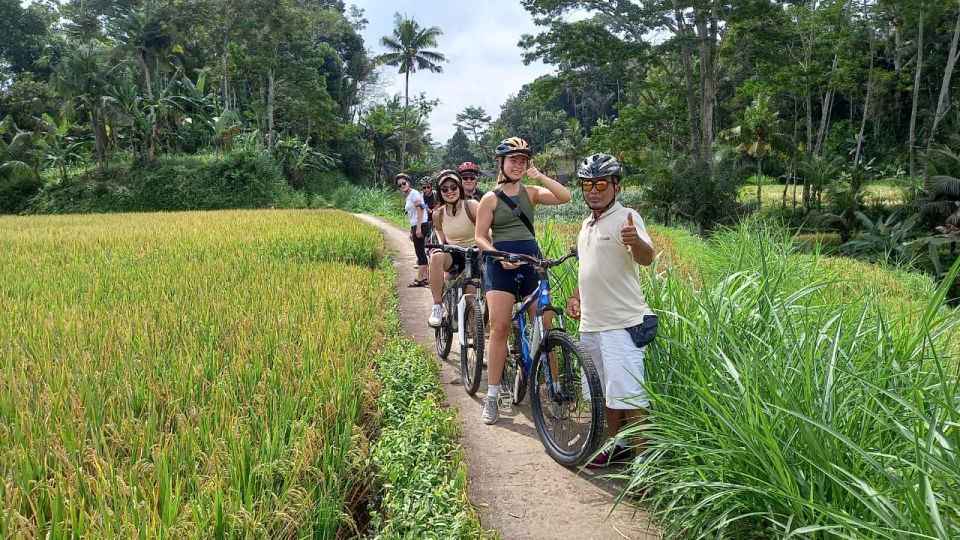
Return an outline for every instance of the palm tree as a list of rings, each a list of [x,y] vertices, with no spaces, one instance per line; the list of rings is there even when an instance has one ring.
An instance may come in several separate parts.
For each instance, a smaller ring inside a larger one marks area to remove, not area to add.
[[[422,28],[414,19],[401,16],[398,12],[395,16],[395,27],[391,36],[385,36],[381,38],[381,45],[390,51],[378,57],[378,62],[389,65],[399,67],[399,73],[405,74],[405,90],[404,129],[407,129],[407,109],[409,105],[409,75],[419,69],[438,73],[443,71],[439,63],[446,61],[446,57],[441,53],[426,49],[437,46],[437,38],[443,33],[439,27]],[[404,167],[406,140],[404,135],[401,145],[400,168]]]
[[[134,57],[143,75],[143,85],[148,97],[153,98],[153,78],[148,61],[160,57],[171,46],[173,39],[164,27],[158,16],[149,8],[142,12],[129,11],[112,26],[112,33],[118,43],[117,51]]]
[[[719,138],[733,141],[739,143],[735,150],[739,153],[744,153],[756,160],[757,172],[757,207],[761,207],[762,195],[762,160],[772,153],[782,153],[788,145],[782,134],[782,123],[769,95],[761,93],[745,111],[742,124],[718,133]]]
[[[104,113],[104,100],[113,93],[113,85],[115,77],[115,70],[121,68],[123,64],[109,68],[103,58],[104,50],[82,45],[69,53],[54,69],[50,84],[68,101],[68,109],[83,111],[89,118],[94,139],[97,158],[102,167],[105,163],[106,158],[107,136],[106,120]]]

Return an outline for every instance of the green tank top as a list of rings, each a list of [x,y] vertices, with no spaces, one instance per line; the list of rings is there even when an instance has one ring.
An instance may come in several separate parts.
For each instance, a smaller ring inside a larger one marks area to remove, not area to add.
[[[536,238],[526,226],[498,196],[497,205],[494,212],[491,228],[492,242],[523,240],[531,240]],[[525,186],[521,185],[518,197],[512,198],[529,220],[534,225],[534,209],[526,190]]]

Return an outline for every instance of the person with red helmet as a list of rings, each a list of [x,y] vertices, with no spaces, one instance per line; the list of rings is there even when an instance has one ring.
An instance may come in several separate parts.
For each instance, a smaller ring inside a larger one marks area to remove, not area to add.
[[[532,150],[525,141],[517,136],[502,140],[495,150],[495,160],[499,168],[497,189],[485,194],[481,200],[476,218],[475,241],[480,250],[496,250],[537,256],[541,254],[535,235],[533,223],[535,205],[559,205],[571,201],[571,194],[563,185],[539,171],[532,161]],[[482,421],[489,426],[499,419],[498,398],[507,352],[507,339],[512,328],[512,308],[518,296],[524,297],[534,292],[538,285],[538,278],[533,268],[528,265],[518,265],[488,258],[484,267],[484,282],[491,330],[488,345],[488,389],[482,413]],[[540,185],[526,185],[520,181],[525,176]],[[550,323],[545,317],[545,325]]]
[[[480,170],[479,166],[472,162],[468,161],[460,164],[457,169],[462,181],[466,199],[471,199],[479,201],[485,193],[477,187],[478,176],[480,175]]]

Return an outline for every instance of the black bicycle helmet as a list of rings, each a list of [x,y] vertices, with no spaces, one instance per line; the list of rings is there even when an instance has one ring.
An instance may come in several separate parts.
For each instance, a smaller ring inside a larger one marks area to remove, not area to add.
[[[420,183],[421,187],[428,186],[432,186],[432,180],[431,176],[427,175],[426,175],[421,178]]]
[[[520,153],[530,157],[532,156],[532,150],[524,139],[517,137],[511,137],[501,141],[499,145],[495,149],[495,157],[500,158],[512,154]]]
[[[618,183],[621,179],[623,175],[623,167],[616,158],[611,155],[603,153],[596,153],[584,159],[580,164],[577,173],[578,177],[583,178],[598,178],[610,176],[614,179],[614,183]]]

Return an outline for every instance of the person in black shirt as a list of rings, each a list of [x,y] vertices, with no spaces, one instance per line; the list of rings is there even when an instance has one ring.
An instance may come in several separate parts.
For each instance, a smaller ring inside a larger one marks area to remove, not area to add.
[[[422,190],[423,201],[426,207],[427,221],[431,223],[433,222],[432,214],[437,201],[435,192],[433,194],[433,185],[431,176],[423,176],[420,182]]]

